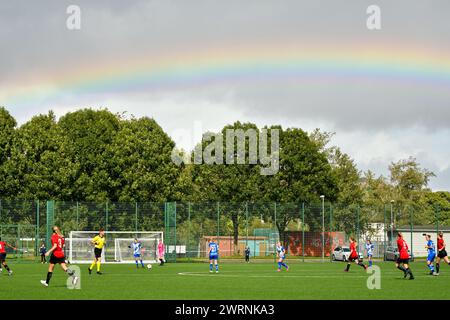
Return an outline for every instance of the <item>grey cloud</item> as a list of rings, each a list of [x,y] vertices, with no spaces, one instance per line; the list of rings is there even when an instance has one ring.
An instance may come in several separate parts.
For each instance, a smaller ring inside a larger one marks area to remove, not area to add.
[[[106,61],[124,64],[146,54],[164,56],[175,51],[206,52],[212,48],[250,46],[254,45],[271,46],[278,41],[307,46],[315,44],[343,48],[353,44],[376,44],[406,48],[410,46],[448,54],[450,50],[450,0],[411,1],[407,0],[304,0],[231,0],[227,1],[211,0],[84,0],[34,1],[22,0],[0,1],[0,96],[5,85],[19,86],[31,79],[43,79],[50,82],[68,66],[87,68]],[[177,120],[162,114],[181,113],[175,103],[160,103],[168,96],[181,97],[187,107],[201,101],[202,105],[217,109],[220,115],[228,120],[234,117],[257,118],[260,123],[272,124],[276,121],[297,124],[307,123],[330,124],[336,132],[361,132],[369,138],[375,132],[386,130],[404,130],[416,127],[427,128],[424,134],[433,139],[438,135],[442,141],[447,140],[450,123],[450,91],[447,84],[413,83],[409,81],[389,81],[378,79],[362,82],[356,79],[337,78],[329,82],[312,83],[299,79],[291,80],[270,78],[263,74],[253,76],[248,81],[219,84],[206,87],[156,91],[152,95],[122,92],[93,92],[88,96],[66,94],[55,98],[42,97],[28,105],[7,105],[13,114],[25,119],[36,110],[43,112],[51,108],[69,108],[75,106],[95,106],[107,100],[118,111],[117,101],[127,111],[139,110],[140,114],[157,114],[172,127],[183,126],[184,116]],[[382,31],[368,32],[365,26],[366,9],[369,4],[378,4],[382,10]],[[76,4],[82,8],[82,29],[78,32],[70,32],[65,28],[66,6]],[[436,183],[449,186],[443,179],[448,179],[448,169]],[[430,159],[427,165],[432,166],[437,160]],[[441,147],[433,145],[429,153]],[[386,167],[385,158],[379,168]],[[218,119],[214,119],[214,125],[219,126]],[[200,107],[192,110],[201,113]],[[378,150],[373,150],[374,159]],[[209,110],[206,117],[214,113]]]

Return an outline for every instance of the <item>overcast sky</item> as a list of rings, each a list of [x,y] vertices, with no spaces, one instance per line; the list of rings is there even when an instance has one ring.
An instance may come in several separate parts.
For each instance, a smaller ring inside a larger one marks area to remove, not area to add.
[[[198,130],[216,130],[237,120],[254,122],[260,125],[279,124],[311,130],[317,127],[337,133],[333,142],[354,158],[361,170],[371,169],[379,174],[386,174],[390,162],[413,156],[425,167],[437,173],[430,186],[436,190],[450,190],[450,0],[387,1],[373,0],[291,0],[231,0],[223,1],[203,0],[67,1],[63,0],[45,1],[0,0],[0,105],[4,105],[21,124],[34,115],[54,110],[58,116],[81,107],[106,107],[112,111],[152,117],[173,137],[179,146],[188,149],[198,140]],[[348,52],[357,57],[362,51],[382,55],[390,66],[417,55],[422,58],[411,60],[443,68],[443,73],[414,73],[409,77],[391,72],[378,75],[376,70],[358,77],[347,70],[330,69],[312,70],[308,76],[285,76],[289,71],[264,73],[251,68],[239,76],[224,78],[226,70],[216,76],[195,78],[196,68],[191,66],[194,60],[201,65],[201,57],[209,61],[221,56],[229,57],[231,64],[241,62],[242,52],[252,52],[250,58],[264,61],[265,50],[282,57],[289,47],[302,57],[302,50],[328,54]],[[111,86],[105,81],[108,74],[155,63],[165,60],[186,68],[193,67],[193,82],[154,80],[151,84],[144,81],[130,90],[126,76]],[[374,3],[381,8],[381,30],[371,31],[366,28],[366,8]],[[68,30],[66,9],[73,3],[81,8],[81,30]],[[91,71],[102,79],[100,85],[89,85]],[[76,84],[86,82],[84,90]]]

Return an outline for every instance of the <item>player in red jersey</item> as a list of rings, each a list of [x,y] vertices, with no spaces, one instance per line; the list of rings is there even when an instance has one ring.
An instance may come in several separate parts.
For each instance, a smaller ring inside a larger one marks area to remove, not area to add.
[[[52,248],[45,253],[46,258],[50,255],[49,266],[46,280],[41,280],[41,284],[48,287],[51,278],[53,273],[54,267],[56,264],[60,264],[62,269],[71,277],[73,277],[72,282],[75,286],[79,278],[75,276],[75,272],[71,270],[66,266],[65,259],[64,251],[63,250],[65,241],[63,236],[58,227],[54,226],[52,229],[53,233],[51,240]]]
[[[409,262],[410,256],[408,250],[408,246],[406,242],[403,238],[402,232],[401,234],[400,231],[397,235],[397,243],[399,254],[399,256],[396,262],[396,267],[400,270],[404,272],[404,278],[406,278],[409,274],[409,279],[413,281],[414,277],[409,267]]]
[[[437,245],[438,251],[436,263],[436,273],[439,274],[440,264],[441,259],[443,259],[449,266],[450,264],[450,263],[449,259],[447,255],[446,249],[446,245],[443,238],[443,233],[441,232],[439,232],[437,240]]]
[[[0,274],[2,271],[1,265],[2,266],[8,271],[8,275],[10,275],[11,276],[13,272],[10,269],[6,263],[6,247],[8,247],[14,250],[18,250],[16,248],[10,245],[3,241],[2,240],[0,236]]]
[[[359,255],[356,248],[357,246],[356,239],[355,241],[354,237],[350,237],[350,248],[351,252],[349,257],[346,269],[343,271],[348,272],[350,268],[351,262],[354,262],[365,269],[367,269],[367,266],[363,264],[363,263],[359,261]]]

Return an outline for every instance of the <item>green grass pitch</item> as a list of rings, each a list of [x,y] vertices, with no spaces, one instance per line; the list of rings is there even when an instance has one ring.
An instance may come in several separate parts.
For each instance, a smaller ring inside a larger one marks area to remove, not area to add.
[[[291,262],[289,272],[277,273],[275,263],[254,263],[228,262],[220,264],[220,273],[210,275],[208,263],[172,263],[161,267],[155,264],[151,270],[140,268],[136,269],[135,265],[122,265],[106,264],[102,265],[103,275],[88,274],[86,265],[81,265],[81,290],[70,290],[66,288],[66,276],[57,265],[49,288],[42,286],[39,281],[45,278],[48,266],[40,264],[11,264],[14,274],[10,277],[3,273],[0,277],[0,285],[3,299],[149,299],[154,300],[167,299],[186,300],[239,299],[261,300],[334,299],[450,299],[450,266],[442,264],[441,275],[436,277],[430,276],[424,262],[418,261],[411,264],[416,279],[412,281],[404,280],[401,272],[395,268],[394,263],[379,262],[375,264],[381,267],[381,290],[368,290],[367,285],[368,274],[360,267],[352,265],[349,273],[342,272],[346,264],[337,262],[333,263],[309,262],[301,263]]]

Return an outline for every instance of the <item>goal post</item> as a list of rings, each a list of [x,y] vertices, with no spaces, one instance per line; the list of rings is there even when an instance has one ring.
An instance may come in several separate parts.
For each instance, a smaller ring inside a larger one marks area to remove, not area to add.
[[[159,241],[163,239],[163,232],[157,231],[144,231],[140,232],[130,231],[105,231],[105,238],[106,241],[102,251],[101,263],[134,263],[134,253],[131,245],[134,241],[134,239],[138,239],[142,246],[141,253],[142,260],[146,263],[155,263],[157,260],[157,248]],[[94,256],[94,247],[91,241],[98,233],[98,231],[71,231],[68,238],[66,238],[66,255],[71,263],[92,263]]]

